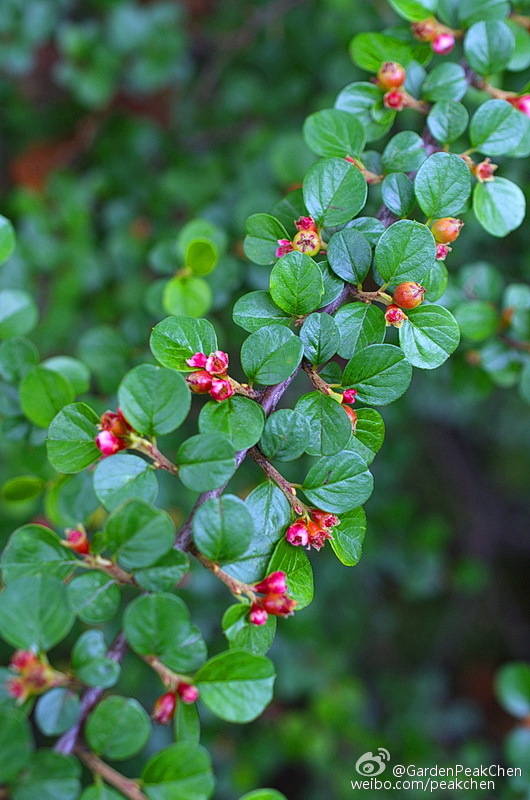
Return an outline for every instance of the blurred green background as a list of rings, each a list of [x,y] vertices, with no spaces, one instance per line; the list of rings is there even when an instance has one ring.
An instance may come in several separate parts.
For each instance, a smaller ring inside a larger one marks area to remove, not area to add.
[[[217,269],[207,279],[214,297],[211,312],[225,349],[234,352],[246,335],[231,322],[231,306],[241,292],[266,286],[267,270],[244,262],[241,245],[247,215],[268,209],[299,181],[313,158],[299,134],[306,115],[333,104],[336,93],[348,82],[367,78],[348,58],[348,43],[354,33],[391,26],[398,20],[384,0],[267,0],[205,0],[136,2],[120,0],[3,0],[0,17],[1,211],[16,224],[17,252],[0,270],[0,288],[26,288],[38,299],[42,319],[31,336],[43,357],[64,353],[81,357],[93,372],[93,402],[101,410],[114,404],[113,393],[125,370],[147,357],[148,330],[164,315],[162,289],[178,267],[165,252],[185,222],[198,216],[225,230],[228,245]],[[330,552],[315,553],[316,599],[306,611],[282,624],[271,654],[279,673],[274,703],[260,720],[241,728],[204,717],[204,738],[214,757],[218,800],[229,800],[261,784],[278,788],[291,800],[351,798],[355,761],[365,751],[387,746],[395,763],[491,763],[503,758],[503,739],[515,724],[494,699],[494,677],[499,665],[530,657],[528,618],[530,409],[513,388],[518,366],[492,342],[487,363],[477,364],[473,343],[465,344],[443,369],[417,375],[408,396],[384,411],[388,439],[375,465],[376,490],[367,507],[369,523],[363,559],[353,570],[341,567]],[[470,277],[461,267],[486,260],[501,272],[503,281],[527,282],[530,274],[528,223],[505,240],[495,240],[470,223],[449,263],[452,293]],[[42,434],[8,413],[13,399],[4,383],[0,409],[2,428],[0,479],[30,472],[50,481]],[[65,487],[50,486],[46,503],[0,501],[2,540],[27,519],[45,516],[60,528],[77,521]],[[196,569],[183,589],[198,625],[210,642],[221,641],[219,618],[231,597],[208,576]],[[150,707],[160,688],[148,669],[131,656],[117,688]],[[160,502],[182,521],[194,498],[163,476]],[[527,782],[499,780],[496,798],[530,797]],[[249,464],[233,479],[233,490],[245,493],[261,478]],[[529,164],[519,161],[502,173],[527,188]],[[197,408],[189,426],[168,439],[168,447],[195,431]],[[166,744],[172,732],[158,727],[156,749]],[[69,657],[66,649],[51,654],[58,665]],[[137,774],[135,763],[125,764],[124,771]]]

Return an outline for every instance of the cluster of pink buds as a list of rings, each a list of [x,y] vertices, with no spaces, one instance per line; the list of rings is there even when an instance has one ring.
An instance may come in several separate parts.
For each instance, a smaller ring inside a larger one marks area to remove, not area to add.
[[[411,27],[413,35],[420,41],[430,43],[433,52],[440,55],[446,55],[452,51],[456,43],[456,39],[453,31],[449,28],[443,25],[433,18],[428,19],[413,23]]]
[[[324,547],[325,543],[332,538],[332,529],[337,526],[340,522],[339,518],[331,513],[316,509],[309,509],[309,519],[306,517],[301,517],[289,526],[285,534],[285,538],[287,542],[294,546],[305,547],[307,550],[312,548],[318,551]]]
[[[209,394],[215,401],[220,402],[234,395],[234,389],[227,373],[229,362],[228,353],[218,350],[208,355],[198,352],[186,360],[187,365],[198,369],[189,374],[186,379],[191,390],[197,394]]]
[[[101,416],[99,426],[100,431],[96,437],[95,441],[96,445],[101,452],[103,456],[110,456],[128,447],[128,437],[133,427],[128,423],[120,409],[115,412],[109,410]]]
[[[523,113],[527,116],[530,116],[530,94],[526,94],[507,98],[508,102],[510,102],[515,108]]]
[[[276,571],[267,576],[264,580],[257,584],[253,587],[256,592],[263,595],[252,603],[249,614],[249,622],[255,625],[263,625],[267,622],[269,615],[285,617],[292,615],[297,602],[287,595],[287,581],[286,574],[282,571]]]
[[[54,670],[45,659],[40,657],[31,650],[17,650],[10,660],[10,669],[17,673],[16,677],[9,678],[6,684],[8,693],[21,704],[29,697],[40,694],[52,687],[65,682],[65,676],[61,673]]]
[[[175,713],[178,699],[187,704],[193,704],[199,699],[199,690],[193,685],[182,681],[178,683],[175,691],[169,691],[158,697],[154,704],[152,714],[152,719],[156,722],[163,725],[168,724],[172,719]]]
[[[303,216],[295,221],[297,232],[292,240],[284,239],[277,240],[278,246],[275,252],[275,256],[279,258],[293,251],[298,251],[310,256],[318,254],[322,245],[320,234],[316,222],[312,217],[307,216]]]
[[[66,538],[62,541],[62,545],[81,555],[88,555],[90,551],[90,544],[86,532],[82,527],[78,529],[66,529]]]

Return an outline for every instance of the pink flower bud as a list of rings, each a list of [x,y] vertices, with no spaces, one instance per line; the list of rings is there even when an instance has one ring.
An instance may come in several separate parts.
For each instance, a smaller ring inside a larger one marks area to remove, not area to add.
[[[313,521],[326,528],[332,528],[336,526],[340,523],[340,519],[335,515],[331,513],[317,509],[313,509],[310,511],[310,515]]]
[[[377,76],[377,81],[380,87],[386,89],[386,90],[402,86],[406,78],[406,71],[398,62],[384,62],[378,71]]]
[[[14,698],[20,701],[24,700],[26,696],[26,688],[24,683],[21,679],[17,678],[12,678],[6,681],[6,688],[9,695]]]
[[[434,52],[441,55],[445,55],[451,52],[455,45],[455,38],[453,34],[448,32],[444,32],[437,35],[431,43],[431,47]]]
[[[287,584],[285,571],[275,571],[268,576],[254,587],[257,592],[265,594],[274,593],[282,594],[287,592]]]
[[[400,328],[404,323],[407,319],[407,317],[403,310],[396,305],[393,304],[388,306],[385,313],[385,317],[386,325],[395,327]]]
[[[278,245],[279,245],[275,252],[276,258],[280,258],[290,252],[294,249],[291,241],[287,239],[277,239]]]
[[[431,41],[435,38],[438,27],[437,21],[431,18],[413,23],[411,29],[414,36],[420,41],[426,42]]]
[[[66,532],[67,534],[66,539],[63,544],[75,552],[84,555],[88,554],[90,550],[90,544],[87,536],[84,530],[71,529]]]
[[[294,546],[300,546],[304,547],[307,546],[309,537],[308,534],[307,525],[303,520],[299,520],[290,525],[286,532],[285,537],[286,541]]]
[[[528,116],[530,116],[530,94],[526,94],[509,100],[514,106],[516,108],[523,113]]]
[[[103,430],[109,431],[118,437],[124,437],[132,430],[132,426],[128,422],[119,408],[116,412],[111,411],[107,411],[100,417],[100,429]]]
[[[308,231],[312,230],[317,231],[317,226],[315,220],[309,216],[301,216],[295,221],[295,225],[298,231]]]
[[[452,249],[449,245],[441,244],[436,244],[436,254],[435,256],[436,260],[444,260]]]
[[[212,380],[210,395],[215,401],[220,402],[231,397],[234,393],[234,389],[229,380],[214,377]]]
[[[29,650],[17,650],[13,655],[10,662],[10,667],[18,671],[22,671],[33,666],[38,662],[38,658],[35,653]]]
[[[488,182],[494,180],[494,173],[497,169],[499,165],[492,163],[490,158],[485,158],[481,163],[476,164],[473,170],[475,176],[479,182]]]
[[[249,623],[259,626],[266,624],[268,617],[268,613],[259,605],[255,603],[251,607],[249,614]]]
[[[342,397],[342,402],[345,403],[351,403],[351,404],[355,403],[358,392],[356,389],[352,388],[344,391]]]
[[[180,698],[183,702],[187,704],[191,704],[197,701],[199,697],[199,691],[196,686],[185,682],[180,682],[177,687],[177,692]]]
[[[176,695],[172,692],[168,692],[158,697],[155,702],[152,713],[152,719],[156,722],[163,725],[168,724],[171,720],[173,718],[176,706]]]
[[[227,353],[217,350],[209,355],[204,365],[207,372],[212,375],[222,375],[226,373],[229,363],[229,357]]]
[[[196,368],[201,369],[205,368],[207,360],[207,356],[203,353],[197,352],[191,357],[186,360],[186,364],[191,367],[195,367]]]
[[[353,431],[355,430],[358,418],[357,412],[351,408],[347,405],[341,404],[341,407],[350,419]]]
[[[192,392],[199,394],[207,394],[210,390],[212,386],[212,378],[210,374],[204,370],[200,370],[186,375],[186,380]]]
[[[96,445],[104,457],[105,456],[109,456],[114,454],[125,448],[126,444],[114,434],[110,431],[103,429],[96,437],[95,441]]]
[[[262,600],[262,607],[267,613],[276,616],[289,616],[293,613],[297,602],[283,594],[269,594]]]
[[[405,95],[400,90],[394,89],[385,93],[383,99],[383,103],[385,107],[393,110],[399,111],[403,109],[405,105]]]

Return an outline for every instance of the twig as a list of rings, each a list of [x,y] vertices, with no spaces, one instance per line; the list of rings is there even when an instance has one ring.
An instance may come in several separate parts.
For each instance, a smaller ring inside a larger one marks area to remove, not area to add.
[[[248,453],[263,471],[281,490],[287,499],[297,516],[301,516],[307,512],[306,505],[297,498],[295,487],[270,463],[257,446],[249,448]]]
[[[125,796],[131,800],[148,800],[147,796],[142,792],[137,782],[123,775],[100,759],[99,757],[85,748],[78,745],[73,751],[91,772],[102,777],[104,781],[115,788]]]

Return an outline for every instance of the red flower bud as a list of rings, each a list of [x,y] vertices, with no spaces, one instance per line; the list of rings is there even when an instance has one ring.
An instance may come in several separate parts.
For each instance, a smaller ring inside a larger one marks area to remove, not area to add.
[[[380,86],[385,89],[392,89],[402,86],[406,78],[406,72],[402,65],[396,62],[384,62],[381,66],[377,74],[377,81]]]
[[[441,55],[445,55],[449,53],[453,50],[456,41],[454,35],[449,32],[442,32],[435,37],[431,44],[431,47],[434,52]]]
[[[282,594],[287,592],[287,587],[286,574],[282,571],[275,571],[269,575],[262,581],[254,586],[254,590],[262,594],[275,593]]]
[[[234,393],[234,389],[229,380],[213,377],[210,391],[210,395],[215,401],[220,402],[231,397]]]
[[[355,430],[358,418],[357,412],[353,409],[346,405],[342,404],[341,406],[350,419],[352,425],[352,429]]]
[[[435,19],[426,19],[412,24],[411,29],[413,34],[419,41],[426,42],[432,41],[437,34],[438,28],[438,24]]]
[[[229,357],[227,353],[217,350],[209,355],[204,365],[207,372],[212,375],[222,375],[226,373],[229,363]]]
[[[202,369],[206,366],[207,357],[204,353],[198,352],[191,357],[186,360],[186,364],[191,367]]]
[[[192,392],[199,394],[207,394],[210,390],[212,386],[212,378],[210,374],[204,370],[200,370],[186,375],[186,380]]]
[[[385,317],[386,325],[395,327],[400,328],[407,319],[407,317],[403,310],[396,305],[393,304],[388,306],[385,313]]]
[[[405,106],[405,95],[400,91],[396,89],[393,89],[387,92],[386,92],[383,98],[383,103],[385,106],[387,108],[398,111],[402,110]]]
[[[326,541],[333,538],[329,528],[324,528],[320,522],[311,522],[308,524],[309,546],[318,551],[324,547]]]
[[[63,544],[78,554],[87,555],[90,551],[90,544],[87,536],[84,530],[71,529],[66,532],[67,534],[66,539]]]
[[[132,426],[127,421],[120,409],[116,412],[108,411],[103,414],[100,419],[100,429],[102,430],[109,431],[118,437],[124,437],[132,430]]]
[[[457,239],[464,224],[462,220],[451,217],[447,217],[436,220],[431,226],[431,231],[438,243],[447,244],[452,242]]]
[[[278,245],[279,245],[275,252],[276,258],[280,258],[290,252],[294,249],[291,241],[287,239],[277,239]]]
[[[268,614],[259,604],[255,603],[251,606],[249,614],[249,623],[259,626],[266,624],[268,618]]]
[[[425,293],[425,289],[419,284],[415,282],[410,281],[401,283],[397,286],[393,293],[393,297],[394,303],[405,309],[413,309],[422,303]]]
[[[295,221],[295,225],[298,231],[307,231],[311,230],[316,231],[317,227],[315,220],[309,216],[301,216]]]
[[[492,163],[490,158],[486,158],[481,162],[475,165],[473,169],[473,173],[479,182],[488,182],[494,180],[494,173],[497,169],[499,165]]]
[[[303,520],[298,520],[288,527],[285,536],[286,541],[294,546],[300,546],[304,547],[307,546],[309,537],[306,522]]]
[[[312,229],[308,230],[299,230],[294,237],[292,243],[293,249],[310,256],[318,254],[321,248],[321,240],[317,231]]]
[[[191,704],[197,701],[199,697],[199,691],[196,686],[185,682],[180,682],[177,687],[177,692],[180,698],[183,702],[187,704]]]
[[[95,441],[96,445],[104,457],[105,456],[110,456],[127,447],[126,443],[109,430],[102,430],[96,437]]]
[[[172,692],[168,692],[158,697],[154,704],[153,710],[151,715],[153,720],[158,723],[163,725],[168,724],[171,720],[173,718],[176,706],[176,695]]]
[[[435,256],[436,260],[444,260],[449,253],[453,249],[449,246],[444,244],[436,244],[436,254]]]
[[[313,521],[322,527],[327,528],[332,528],[340,523],[340,519],[335,515],[329,512],[324,511],[317,509],[313,509],[310,511],[310,515]]]
[[[530,94],[526,94],[520,96],[509,99],[509,102],[517,109],[526,115],[530,117]]]
[[[352,388],[344,391],[342,397],[342,403],[355,403],[358,392],[356,389]]]
[[[34,652],[29,650],[17,650],[13,655],[10,662],[10,667],[18,671],[22,671],[33,666],[38,662],[38,658]]]
[[[262,599],[262,608],[269,614],[275,616],[289,616],[294,613],[294,609],[297,602],[283,594],[273,594],[271,593]]]
[[[25,700],[26,694],[26,688],[24,683],[21,679],[17,678],[11,678],[6,681],[6,688],[9,695],[14,698],[21,701]]]

